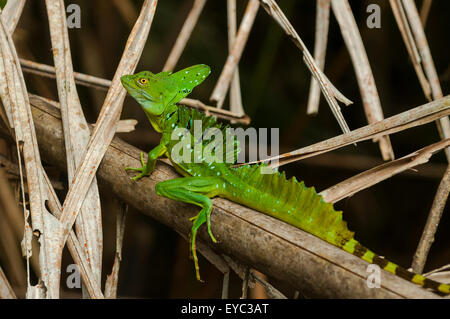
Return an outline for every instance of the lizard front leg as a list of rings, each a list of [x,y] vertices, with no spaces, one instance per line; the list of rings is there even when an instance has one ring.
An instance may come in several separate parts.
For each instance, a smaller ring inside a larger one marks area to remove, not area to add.
[[[156,163],[157,158],[161,157],[167,150],[167,148],[165,144],[159,144],[159,145],[152,149],[148,154],[147,164],[146,162],[145,164],[143,152],[141,152],[140,157],[141,162],[142,166],[141,168],[126,167],[125,170],[130,170],[142,172],[131,179],[135,181],[145,176],[146,176],[150,175],[153,171]]]
[[[212,209],[212,204],[210,198],[220,194],[222,190],[223,182],[219,177],[186,177],[184,178],[178,178],[161,182],[156,185],[156,193],[161,196],[178,201],[189,203],[202,207],[202,210],[195,216],[191,218],[193,225],[191,231],[191,236],[190,240],[192,256],[193,256],[197,280],[201,281],[199,271],[198,261],[195,243],[197,232],[200,226],[206,222],[207,226],[208,232],[213,242],[217,242],[212,233],[210,217]]]

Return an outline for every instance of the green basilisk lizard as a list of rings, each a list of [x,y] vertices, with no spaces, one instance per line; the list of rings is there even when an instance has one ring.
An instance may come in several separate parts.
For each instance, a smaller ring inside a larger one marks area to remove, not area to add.
[[[216,241],[211,230],[210,216],[212,209],[211,198],[217,196],[239,203],[274,217],[310,233],[366,261],[377,265],[389,272],[417,284],[446,294],[450,294],[450,285],[442,284],[409,271],[383,258],[361,245],[354,237],[354,233],[347,228],[347,223],[342,220],[342,212],[334,210],[333,205],[324,201],[316,192],[314,187],[309,188],[294,178],[287,180],[284,173],[262,174],[261,170],[265,165],[258,165],[234,167],[232,163],[223,159],[236,158],[239,151],[237,142],[233,142],[233,147],[222,156],[207,159],[204,153],[209,149],[211,154],[215,154],[211,146],[217,146],[217,141],[202,138],[209,129],[215,129],[225,133],[225,127],[213,117],[207,116],[196,110],[177,104],[185,97],[210,74],[210,68],[206,65],[195,65],[175,73],[163,72],[156,74],[146,71],[121,77],[121,82],[131,96],[141,105],[155,131],[162,133],[160,143],[148,153],[148,159],[146,163],[141,152],[141,168],[126,168],[140,173],[132,179],[137,180],[152,173],[157,159],[164,155],[170,159],[175,168],[183,177],[161,182],[156,185],[156,193],[170,199],[196,205],[201,207],[200,213],[192,218],[193,224],[191,232],[190,247],[194,262],[197,279],[200,280],[198,261],[195,244],[198,228],[206,223],[208,233],[214,243]],[[185,141],[183,154],[188,153],[187,157],[174,156],[174,150],[180,145],[181,141]],[[201,139],[195,138],[195,123],[202,123]]]

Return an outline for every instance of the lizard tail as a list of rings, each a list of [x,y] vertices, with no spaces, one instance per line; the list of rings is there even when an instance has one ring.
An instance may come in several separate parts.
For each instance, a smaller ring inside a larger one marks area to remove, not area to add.
[[[277,218],[316,236],[370,263],[375,264],[387,271],[397,276],[424,287],[450,295],[450,285],[442,284],[409,271],[379,256],[360,244],[354,237],[354,233],[348,229],[347,224],[343,219],[342,212],[335,210],[332,204],[324,201],[321,195],[317,193],[313,187],[306,187],[304,182],[299,182],[294,178],[287,180],[284,173],[264,174],[260,173],[261,166],[242,166],[234,169],[235,173],[245,182],[247,191],[236,192],[236,196],[229,197],[233,200]]]
[[[437,291],[441,292],[445,294],[450,294],[450,285],[447,284],[443,284],[427,278],[422,275],[412,272],[393,263],[376,254],[360,244],[359,242],[354,239],[350,239],[341,248],[346,251],[370,263],[375,264],[379,266],[383,269],[395,275],[418,285]]]

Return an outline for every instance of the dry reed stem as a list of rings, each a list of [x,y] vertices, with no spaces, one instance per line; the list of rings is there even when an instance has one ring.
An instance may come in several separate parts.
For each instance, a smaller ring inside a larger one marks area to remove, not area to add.
[[[303,53],[303,60],[307,67],[318,82],[326,100],[330,107],[333,114],[344,133],[350,132],[350,130],[342,114],[339,106],[336,100],[337,99],[347,105],[351,104],[352,102],[339,92],[329,80],[316,64],[313,58],[307,49],[305,45],[289,21],[274,0],[259,0],[266,11],[281,27],[294,43]]]
[[[439,185],[425,226],[413,259],[412,268],[416,273],[422,273],[424,268],[429,251],[434,240],[435,235],[450,191],[450,165],[449,165]]]
[[[411,0],[402,0],[402,2],[407,18],[412,30],[419,53],[422,59],[422,65],[431,87],[432,96],[434,100],[441,98],[443,95],[439,80],[425,34],[415,3]],[[436,122],[439,133],[442,139],[450,138],[450,121],[448,117],[445,117]],[[450,148],[446,148],[446,153],[447,159],[450,163]]]
[[[385,163],[379,157],[356,154],[346,154],[342,152],[330,152],[321,156],[312,158],[307,158],[302,160],[301,163],[310,166],[325,167],[344,170],[355,171],[364,171]],[[421,165],[420,170],[408,170],[401,173],[401,175],[419,178],[432,179],[441,179],[444,172],[447,166],[446,164],[436,163],[429,163],[431,162]]]
[[[80,271],[81,277],[87,288],[89,295],[93,298],[103,298],[103,296],[99,286],[96,282],[93,274],[87,262],[87,259],[84,254],[84,250],[80,244],[74,232],[71,231],[68,243],[68,247],[71,254]],[[49,194],[49,206],[52,213],[57,217],[59,217],[61,213],[61,206],[55,193],[51,187],[51,183],[44,171],[45,185],[47,190],[47,194]],[[14,164],[0,157],[1,166],[6,164],[5,168],[16,171],[15,174],[20,176],[19,168],[17,165],[13,167]],[[36,273],[39,274],[39,262],[37,258],[37,255],[33,254],[30,261]],[[13,213],[14,207],[18,209],[16,205],[12,206],[8,206],[6,212],[12,213],[12,217],[17,215],[17,213]],[[30,229],[30,228],[27,222],[25,225],[25,230]],[[23,226],[20,230],[16,230],[16,233],[23,232]],[[6,190],[7,188],[1,186],[1,190]],[[14,226],[19,223],[13,222]],[[25,246],[24,251],[28,249]],[[54,103],[51,105],[59,105]],[[31,232],[29,231],[31,239]]]
[[[169,55],[163,68],[163,71],[173,71],[191,35],[193,30],[204,7],[206,0],[194,0],[193,5],[187,17],[172,49]]]
[[[51,78],[55,78],[55,68],[52,66],[31,61],[24,59],[19,59],[23,70],[25,72],[36,74],[42,76]],[[74,77],[77,84],[95,88],[100,89],[107,90],[111,85],[111,81],[106,79],[101,78],[76,72],[74,72]]]
[[[341,135],[304,147],[300,149],[262,160],[249,163],[250,164],[265,162],[273,162],[269,165],[274,168],[285,164],[321,154],[348,145],[365,140],[377,138],[377,137],[402,131],[412,127],[419,126],[449,115],[450,113],[450,95],[398,114],[378,122],[371,124]]]
[[[8,0],[7,4],[3,10],[2,13],[2,17],[4,24],[7,28],[9,34],[13,34],[19,20],[25,4],[25,0]]]
[[[247,125],[250,123],[250,119],[247,115],[240,116],[230,111],[209,106],[197,99],[185,98],[180,101],[180,104],[184,104],[188,106],[196,108],[205,112],[209,115],[213,115],[219,118]],[[107,90],[111,85],[111,81],[109,80],[76,72],[73,73],[77,84],[100,89]],[[54,78],[55,68],[51,66],[23,59],[20,60],[24,71],[46,77]]]
[[[425,34],[424,28],[429,9],[431,5],[431,1],[423,1],[421,16],[419,16],[415,3],[409,0],[395,1],[391,0],[391,5],[404,40],[405,44],[413,48],[413,50],[407,49],[416,70],[418,69],[416,60],[421,62],[420,72],[416,72],[421,83],[424,81],[422,67],[425,71],[428,83],[430,86],[432,98],[437,100],[443,96],[439,80]],[[437,224],[432,225],[427,222],[420,241],[413,259],[413,269],[422,271],[437,228],[440,218],[440,208],[439,203],[441,203],[444,191],[439,187],[432,208],[429,214],[429,221]],[[448,116],[439,119],[436,123],[439,133],[442,139],[448,139],[450,136],[450,121]],[[425,96],[430,100],[430,93],[428,87],[422,85]],[[450,161],[450,146],[445,149],[447,161]],[[405,30],[409,31],[408,36],[404,36]],[[444,176],[443,183],[446,178],[447,172]],[[399,14],[402,19],[398,19]],[[416,55],[420,56],[417,59]]]
[[[328,34],[329,26],[330,4],[330,0],[316,0],[316,24],[314,48],[314,58],[319,69],[323,71],[324,69]],[[320,88],[318,83],[312,75],[311,77],[311,81],[308,100],[307,107],[307,114],[316,114],[318,113],[320,98]]]
[[[232,79],[235,73],[236,68],[241,57],[259,8],[259,0],[249,0],[237,34],[233,42],[233,45],[228,55],[227,59],[211,96],[209,100],[216,102],[218,108],[221,108]]]
[[[8,257],[8,261],[11,266],[9,273],[14,282],[19,286],[25,288],[27,284],[26,280],[27,276],[23,266],[21,250],[19,245],[23,231],[23,221],[20,217],[21,213],[18,207],[14,196],[10,188],[4,169],[0,167],[0,206],[1,218],[0,227],[1,241],[4,248],[5,252]]]
[[[64,244],[74,223],[86,194],[105,152],[115,133],[116,126],[119,119],[123,103],[126,93],[120,82],[120,77],[125,74],[130,74],[134,71],[141,54],[149,32],[156,9],[157,0],[146,0],[143,5],[138,19],[130,35],[120,62],[96,124],[92,133],[90,141],[81,163],[78,167],[74,178],[64,202],[62,214],[60,220],[63,226],[63,232],[60,238],[60,245]]]
[[[368,58],[354,17],[349,4],[347,0],[336,1],[332,0],[331,5],[332,9],[340,27],[343,38],[350,55],[356,75],[363,103],[365,113],[369,124],[371,124],[384,119],[383,111],[381,105],[375,82]],[[378,140],[381,153],[384,160],[394,160],[394,152],[390,141],[389,136],[380,136]]]
[[[264,289],[267,294],[268,297],[272,299],[286,299],[288,298],[284,295],[278,290],[270,284],[264,279],[255,271],[254,270],[250,270],[250,275],[251,277],[254,281],[259,283]]]
[[[89,264],[85,255],[85,249],[80,243],[73,229],[72,229],[69,234],[67,242],[68,249],[74,261],[77,265],[80,272],[81,277],[88,293],[91,298],[100,299],[104,298],[101,287],[96,278]],[[60,219],[62,212],[62,208],[58,198],[52,187],[50,187],[51,183],[47,175],[44,175],[47,187],[48,193],[48,205],[52,213],[56,218]]]
[[[404,171],[425,163],[428,162],[432,155],[450,145],[450,139],[446,139],[430,145],[401,158],[373,168],[337,184],[325,190],[320,193],[325,201],[328,202],[334,203],[352,195],[364,189],[366,189],[378,183]]]
[[[65,137],[66,160],[69,185],[73,178],[76,170],[89,142],[90,133],[78,96],[74,79],[72,62],[64,2],[60,0],[46,0],[47,9],[56,74],[57,86]],[[79,216],[76,221],[76,231],[78,239],[85,250],[85,255],[99,285],[101,284],[102,257],[103,245],[102,225],[100,201],[96,178],[94,177],[82,205]],[[83,288],[83,296],[87,297],[86,293]]]
[[[110,275],[108,275],[106,280],[105,287],[105,298],[113,299],[117,298],[118,277],[120,266],[122,259],[122,250],[125,226],[126,215],[128,207],[127,205],[115,199],[116,221],[116,239],[115,256],[112,270]]]
[[[5,75],[6,81],[2,82],[2,86],[7,86],[6,90],[2,89],[1,95],[6,111],[11,113],[15,132],[19,163],[23,155],[27,177],[27,183],[29,194],[30,212],[33,228],[33,232],[40,244],[40,262],[41,278],[46,291],[42,292],[49,298],[59,298],[60,262],[59,246],[55,244],[61,225],[47,211],[44,203],[47,198],[45,188],[43,184],[43,172],[29,103],[28,95],[15,48],[11,36],[1,20],[0,37],[2,58],[0,65],[0,73]],[[31,230],[27,224],[28,212],[24,203],[25,237],[25,249],[27,257],[27,265],[31,252]],[[28,277],[27,297],[29,292],[40,291],[40,287],[31,288]],[[24,201],[24,188],[22,183],[22,196]]]
[[[397,24],[409,55],[418,78],[420,84],[427,100],[430,101],[432,100],[431,95],[431,87],[424,73],[423,69],[421,65],[421,59],[416,45],[409,25],[402,5],[400,0],[390,0],[390,4]]]
[[[17,299],[17,298],[11,286],[2,269],[0,265],[0,299]]]
[[[230,110],[235,114],[242,116],[245,114],[242,103],[239,74],[238,66],[237,65],[233,76],[230,89]],[[236,28],[237,23],[236,18],[236,0],[227,0],[227,21],[228,35],[228,39],[229,55],[231,52],[236,36]],[[220,108],[223,107],[221,103]]]

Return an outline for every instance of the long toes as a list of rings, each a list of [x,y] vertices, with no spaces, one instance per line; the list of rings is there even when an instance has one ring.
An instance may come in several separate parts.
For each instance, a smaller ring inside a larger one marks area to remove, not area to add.
[[[144,176],[143,174],[140,174],[132,178],[133,181],[136,181]]]
[[[217,241],[213,235],[212,232],[209,232],[210,237],[214,243],[217,243]]]
[[[142,166],[145,167],[144,155],[142,151],[140,154],[140,158]]]
[[[142,171],[142,168],[137,168],[129,167],[125,167],[125,170]]]
[[[198,213],[197,215],[189,218],[190,221],[194,221],[199,215]]]

